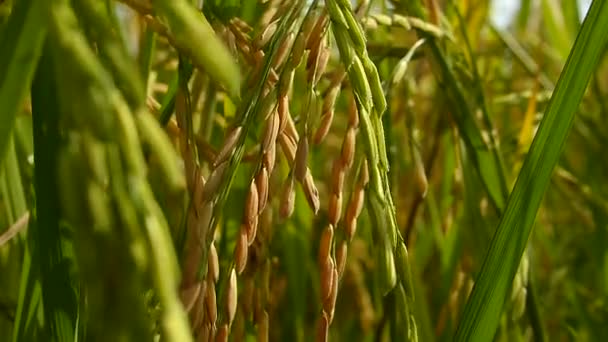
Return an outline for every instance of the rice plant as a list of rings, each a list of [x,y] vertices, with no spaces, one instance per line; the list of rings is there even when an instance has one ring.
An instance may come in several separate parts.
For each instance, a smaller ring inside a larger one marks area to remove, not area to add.
[[[500,12],[506,1],[292,0],[236,1],[138,0],[0,0],[0,341],[601,341],[608,338],[608,253],[606,248],[608,213],[608,164],[602,153],[608,137],[604,115],[608,110],[608,72],[605,55],[608,27],[608,3],[598,0],[586,4],[559,0],[517,1],[514,13]]]

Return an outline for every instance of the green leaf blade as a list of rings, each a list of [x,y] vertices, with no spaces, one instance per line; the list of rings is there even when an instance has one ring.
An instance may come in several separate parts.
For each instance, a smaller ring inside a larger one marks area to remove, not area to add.
[[[499,322],[505,300],[526,245],[539,207],[550,180],[552,172],[558,161],[577,109],[588,83],[607,41],[608,21],[608,4],[603,1],[594,1],[577,38],[548,107],[518,178],[475,285],[466,306],[455,337],[455,341],[488,341],[492,340]]]
[[[66,250],[66,244],[67,240],[60,231],[61,207],[56,195],[59,191],[59,187],[56,181],[58,177],[57,159],[59,155],[60,133],[59,122],[60,116],[54,69],[57,63],[55,59],[51,57],[51,48],[48,43],[38,66],[32,86],[32,106],[35,167],[34,174],[34,186],[36,195],[35,232],[37,261],[32,261],[39,263],[42,291],[42,302],[49,335],[58,341],[73,341],[77,316],[77,304],[76,290],[73,284],[77,282],[70,275],[68,266],[73,262]]]
[[[0,163],[4,160],[16,115],[21,104],[26,95],[33,77],[36,65],[41,53],[42,44],[46,35],[48,11],[50,2],[45,1],[25,0],[17,3],[0,38],[0,78]]]

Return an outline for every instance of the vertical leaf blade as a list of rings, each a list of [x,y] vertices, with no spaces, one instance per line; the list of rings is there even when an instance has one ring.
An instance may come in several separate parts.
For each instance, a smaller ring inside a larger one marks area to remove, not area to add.
[[[76,320],[77,306],[77,299],[73,289],[68,267],[70,260],[66,255],[60,232],[60,205],[56,195],[59,191],[56,181],[58,177],[57,172],[57,158],[59,150],[60,136],[58,124],[59,118],[59,109],[54,78],[54,61],[47,45],[41,59],[32,88],[32,107],[35,169],[34,174],[34,183],[36,195],[36,237],[39,258],[38,262],[41,268],[41,280],[45,318],[49,323],[51,336],[58,341],[69,341],[74,339],[74,328]]]
[[[539,207],[550,180],[552,172],[557,163],[580,101],[601,54],[606,44],[608,27],[608,4],[604,1],[594,1],[579,33],[548,107],[507,204],[505,212],[495,234],[474,288],[467,303],[455,337],[455,341],[490,341],[494,336],[508,291],[511,285],[529,236]]]
[[[19,106],[25,97],[32,79],[46,33],[49,1],[25,0],[17,2],[10,17],[7,25],[0,38],[0,78],[0,163],[4,160],[12,129]]]

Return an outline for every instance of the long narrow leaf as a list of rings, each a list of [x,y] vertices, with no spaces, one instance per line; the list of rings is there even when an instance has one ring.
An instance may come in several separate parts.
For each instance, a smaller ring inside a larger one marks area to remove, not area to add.
[[[33,234],[27,236],[27,239],[21,269],[20,285],[12,337],[13,342],[33,340],[36,333],[39,332],[39,327],[32,318],[34,317],[39,308],[41,301],[40,290],[38,257]],[[34,219],[30,219],[28,226],[29,232],[36,228],[36,224]]]
[[[43,1],[24,0],[17,2],[0,40],[0,98],[0,164],[4,159],[12,128],[20,105],[26,95],[33,76],[37,61],[39,57],[46,32],[49,2]]]
[[[495,234],[474,288],[468,301],[455,337],[455,341],[491,341],[497,328],[507,293],[511,285],[532,228],[538,209],[562,150],[580,101],[608,38],[608,3],[601,1],[594,1],[577,38],[548,107],[510,197],[504,214]]]
[[[36,237],[41,275],[41,279],[45,317],[48,321],[51,335],[56,341],[68,341],[73,340],[74,328],[76,320],[77,300],[67,266],[70,260],[66,256],[65,246],[62,242],[59,226],[60,218],[60,204],[57,200],[57,157],[59,150],[59,108],[56,95],[53,68],[54,61],[47,46],[38,68],[32,87],[32,107],[35,169],[34,176],[34,182],[36,195]]]

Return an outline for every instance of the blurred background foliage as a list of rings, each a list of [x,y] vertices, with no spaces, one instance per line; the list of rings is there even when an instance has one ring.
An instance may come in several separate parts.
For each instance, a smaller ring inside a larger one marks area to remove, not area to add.
[[[75,51],[60,36],[71,28],[51,23],[26,56],[43,56],[31,66],[17,58],[14,70],[24,70],[22,90],[9,83],[10,50],[18,41],[38,36],[25,29],[51,9],[37,0],[0,0],[0,89],[13,88],[15,97],[27,93],[10,114],[1,113],[2,133],[8,134],[0,156],[0,341],[135,338],[163,331],[163,338],[176,337],[157,326],[177,295],[177,280],[163,285],[163,278],[173,278],[172,257],[182,261],[187,244],[185,232],[191,195],[178,178],[172,183],[171,170],[188,168],[180,143],[179,94],[186,89],[191,102],[187,110],[190,141],[195,141],[198,165],[206,178],[213,170],[212,161],[232,126],[238,125],[246,101],[258,102],[250,91],[260,84],[256,67],[234,43],[234,17],[247,24],[251,38],[260,37],[277,7],[286,14],[296,2],[308,10],[312,2],[213,0],[195,2],[237,63],[211,65],[211,41],[188,41],[187,28],[165,36],[154,13],[163,1],[100,1],[95,7],[101,17],[74,10],[81,37],[91,55],[67,56]],[[379,1],[352,2],[367,38],[367,54],[377,67],[389,106],[382,119],[390,169],[389,182],[400,233],[407,245],[415,298],[411,303],[419,341],[451,341],[509,195],[578,33],[590,1],[551,0]],[[604,53],[587,87],[540,210],[495,335],[495,341],[602,341],[608,338],[608,162],[604,149],[608,144],[608,61]],[[307,164],[318,188],[321,209],[315,216],[298,186],[293,217],[285,219],[279,215],[285,178],[290,178],[290,162],[277,152],[277,166],[269,181],[269,208],[259,217],[262,241],[249,257],[246,271],[239,278],[239,307],[230,339],[253,338],[261,331],[259,317],[243,315],[247,302],[264,300],[270,341],[308,341],[316,336],[321,302],[317,258],[320,237],[328,219],[333,160],[340,154],[345,133],[349,127],[350,86],[347,80],[336,102],[332,126],[323,144],[310,146]],[[405,340],[393,311],[397,302],[393,295],[383,296],[374,239],[374,224],[366,203],[348,254],[329,335],[333,341]],[[133,147],[145,163],[145,174],[125,171],[125,179],[113,181],[127,189],[140,174],[143,188],[150,186],[151,198],[142,200],[101,184],[111,215],[105,223],[83,217],[62,196],[66,187],[85,187],[97,177],[88,167],[76,165],[71,174],[56,170],[64,155],[89,156],[78,149],[94,136],[121,155],[118,168],[129,169],[127,141],[117,131],[123,108],[135,114],[143,106],[160,121],[175,165],[165,168],[154,144],[155,134],[146,142],[145,123],[137,122],[142,148]],[[254,119],[243,143],[245,155],[226,190],[224,204],[217,211],[215,243],[222,275],[217,285],[217,311],[221,312],[250,182],[258,169],[259,145],[265,130],[264,120]],[[156,215],[166,221],[173,255],[157,255],[153,238],[121,222],[143,222]],[[305,62],[296,69],[290,104],[293,119],[302,137],[308,87]],[[315,90],[320,99],[343,70],[339,52],[332,36],[329,63]],[[359,132],[355,166],[347,177],[344,209],[358,178],[357,168],[364,154]],[[24,34],[16,37],[10,19],[24,11],[18,26]],[[125,97],[121,106],[109,100],[116,89]],[[137,214],[122,216],[122,203],[129,203]],[[265,295],[254,295],[246,287],[267,287]],[[82,88],[83,83],[100,90],[97,98]],[[467,112],[477,130],[462,123]],[[400,17],[411,19],[411,27],[399,26]],[[474,145],[475,139],[493,147],[487,150]],[[442,57],[432,54],[431,40]],[[116,34],[104,41],[107,28]],[[131,75],[136,81],[120,79],[120,75]],[[88,1],[74,0],[74,9]],[[317,11],[323,11],[325,1],[319,1]],[[103,225],[127,227],[116,231]],[[57,21],[57,11],[46,20]]]

